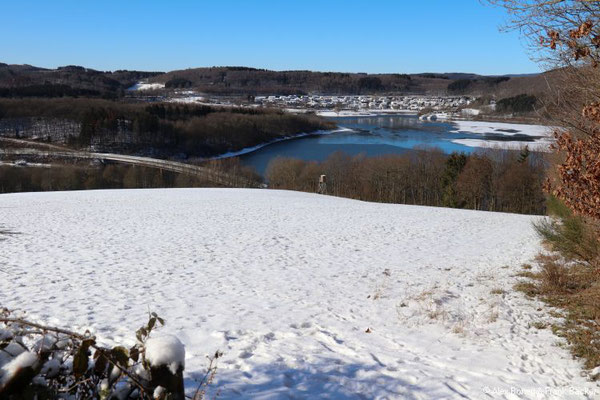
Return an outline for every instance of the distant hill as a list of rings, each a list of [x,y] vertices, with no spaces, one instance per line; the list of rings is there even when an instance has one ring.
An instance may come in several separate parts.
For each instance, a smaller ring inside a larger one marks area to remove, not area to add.
[[[167,90],[172,89],[190,88],[207,94],[241,96],[256,95],[321,93],[326,94],[389,94],[468,95],[506,97],[524,93],[539,94],[547,90],[547,82],[552,73],[520,75],[486,76],[469,73],[370,74],[360,73],[297,71],[276,71],[243,67],[213,67],[178,70],[165,73],[121,70],[115,71],[99,71],[79,66],[70,66],[48,69],[27,65],[12,65],[0,63],[0,97],[53,97],[76,96],[115,98],[122,96],[125,90],[140,80],[165,84]]]
[[[276,71],[239,67],[210,67],[173,71],[152,77],[149,81],[165,84],[167,88],[191,88],[205,93],[234,95],[239,94],[263,95],[270,94],[306,94],[310,93],[333,94],[381,94],[392,93],[396,94],[463,95],[489,95],[505,97],[525,93],[537,94],[547,90],[546,74],[509,75],[501,76],[484,76],[470,73],[377,74],[303,71]]]
[[[53,69],[48,69],[25,65],[12,65],[0,63],[0,97],[52,97],[75,96],[104,97],[118,97],[120,91],[124,90],[140,80],[154,76],[161,73],[153,72],[131,71],[122,70],[111,72],[104,72],[78,66],[66,66]]]
[[[451,79],[445,75],[429,73],[421,74],[377,74],[303,71],[279,71],[263,70],[241,67],[211,67],[172,71],[160,76],[156,76],[150,81],[163,83],[168,87],[192,87],[203,92],[219,94],[306,94],[310,93],[339,94],[407,93],[421,93],[444,94]]]

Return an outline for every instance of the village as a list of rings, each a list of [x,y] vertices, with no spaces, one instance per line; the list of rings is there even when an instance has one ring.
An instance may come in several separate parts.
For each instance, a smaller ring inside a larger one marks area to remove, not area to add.
[[[128,90],[131,96],[139,100],[148,101],[165,101],[179,103],[229,106],[278,108],[293,112],[306,112],[313,111],[322,115],[372,112],[385,113],[411,112],[425,115],[424,119],[438,118],[442,119],[450,115],[467,117],[479,114],[480,110],[467,107],[477,99],[473,96],[417,95],[401,95],[397,94],[375,95],[327,95],[323,94],[293,95],[280,95],[276,94],[244,97],[243,101],[239,97],[221,96],[212,96],[191,90],[175,90],[158,96],[154,95],[142,94],[144,92],[164,89],[164,85],[140,82]],[[495,103],[493,99],[488,107],[493,110]]]
[[[475,97],[465,96],[436,96],[414,95],[409,96],[395,95],[318,95],[283,95],[257,96],[254,102],[263,106],[287,108],[295,108],[316,110],[349,110],[406,111],[419,112],[426,109],[454,111],[467,106],[474,101]]]

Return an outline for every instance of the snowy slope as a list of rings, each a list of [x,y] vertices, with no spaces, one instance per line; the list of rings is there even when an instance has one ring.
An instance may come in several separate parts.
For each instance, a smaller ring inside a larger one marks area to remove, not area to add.
[[[154,83],[138,82],[126,90],[133,91],[140,91],[151,90],[162,89],[166,86],[165,85],[160,83]]]
[[[18,233],[0,241],[0,305],[29,311],[31,317],[49,323],[95,332],[105,343],[134,341],[133,331],[146,321],[148,309],[168,320],[163,332],[176,335],[186,346],[186,387],[191,391],[207,365],[205,356],[219,349],[225,352],[217,376],[220,398],[412,398],[416,399],[505,398],[582,398],[568,390],[598,390],[580,375],[580,365],[555,344],[558,339],[547,330],[538,330],[530,324],[546,318],[539,305],[510,290],[522,263],[530,261],[540,247],[530,223],[535,217],[448,209],[367,203],[352,200],[285,191],[221,189],[176,189],[69,192],[0,195],[0,224]],[[507,294],[490,294],[493,289],[505,289]]]

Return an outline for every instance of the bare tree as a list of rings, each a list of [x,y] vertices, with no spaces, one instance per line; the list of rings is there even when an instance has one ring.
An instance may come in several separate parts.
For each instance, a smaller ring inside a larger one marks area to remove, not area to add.
[[[561,69],[563,80],[556,93],[554,107],[549,107],[547,111],[567,129],[555,133],[557,142],[555,147],[560,156],[554,177],[547,182],[546,189],[554,194],[576,213],[596,219],[600,219],[600,74],[597,67],[600,61],[600,0],[489,0],[490,3],[503,6],[512,17],[509,28],[517,29],[522,33],[533,50],[538,54],[541,60]]]

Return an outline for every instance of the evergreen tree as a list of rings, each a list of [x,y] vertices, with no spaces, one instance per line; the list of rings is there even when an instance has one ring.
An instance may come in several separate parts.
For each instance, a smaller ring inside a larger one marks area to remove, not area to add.
[[[464,168],[467,162],[467,156],[462,153],[452,153],[448,158],[445,164],[445,169],[442,178],[442,182],[444,189],[442,202],[445,207],[458,207],[458,201],[455,184],[460,174]]]

